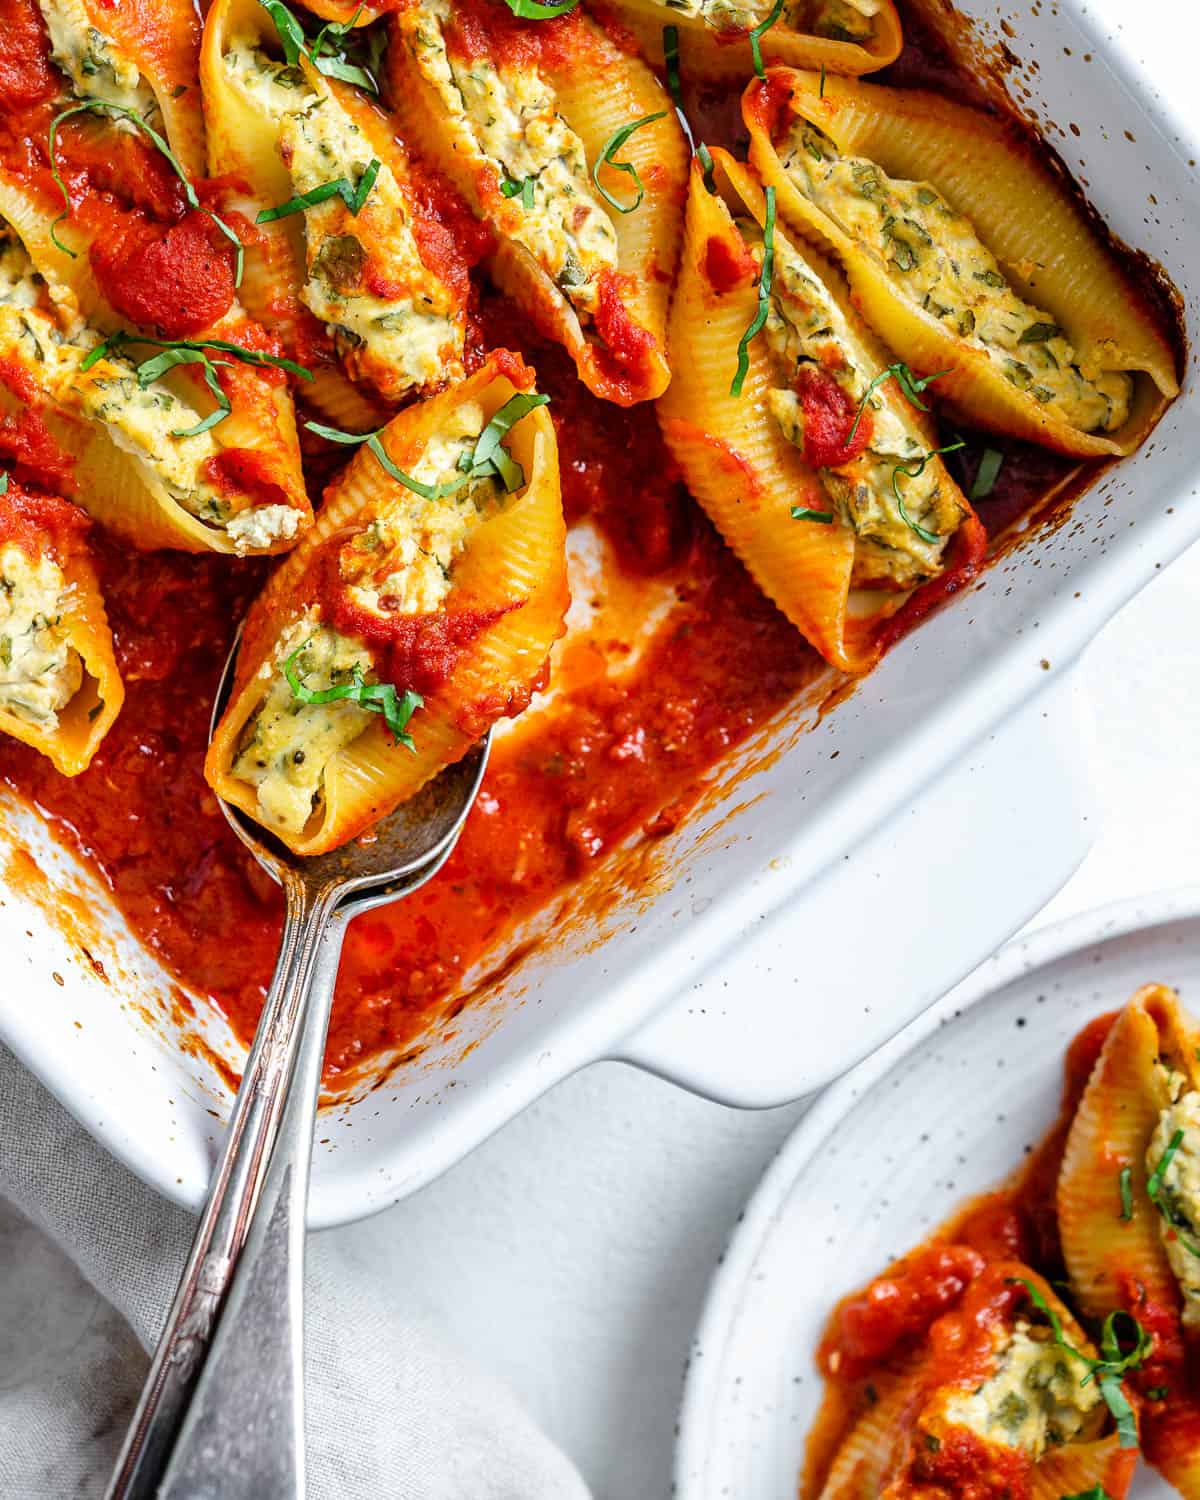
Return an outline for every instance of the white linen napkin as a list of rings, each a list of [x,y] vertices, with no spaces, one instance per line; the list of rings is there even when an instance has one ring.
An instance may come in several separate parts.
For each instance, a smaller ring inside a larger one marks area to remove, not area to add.
[[[6,1500],[89,1500],[102,1494],[190,1242],[193,1222],[183,1211],[163,1201],[106,1153],[9,1053],[0,1046],[0,1495]],[[308,1259],[307,1374],[309,1493],[313,1500],[586,1500],[587,1492],[577,1472],[503,1390],[461,1360],[412,1319],[406,1290],[368,1274],[341,1245],[335,1230],[311,1238]]]

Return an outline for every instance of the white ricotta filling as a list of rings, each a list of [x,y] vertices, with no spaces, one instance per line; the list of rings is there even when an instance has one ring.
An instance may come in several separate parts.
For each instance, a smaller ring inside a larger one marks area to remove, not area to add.
[[[143,80],[137,62],[112,39],[106,36],[94,25],[82,0],[37,0],[50,38],[53,59],[70,81],[74,92],[81,100],[97,99],[135,110],[151,123],[159,110],[152,88]]]
[[[81,659],[69,642],[62,618],[67,602],[67,585],[60,567],[46,554],[34,559],[18,546],[10,545],[0,550],[0,708],[40,729],[53,732],[58,726],[58,716],[82,685],[83,671]]]
[[[1084,368],[1076,351],[1051,316],[1018,297],[968,219],[955,211],[930,183],[892,179],[872,161],[841,156],[832,140],[798,116],[779,146],[780,159],[791,180],[818,207],[885,266],[897,291],[970,345],[982,351],[1008,382],[1081,432],[1114,431],[1128,418],[1133,386],[1129,374]]]
[[[1086,1370],[1050,1339],[1049,1331],[1019,1321],[999,1351],[996,1371],[974,1391],[953,1396],[942,1409],[945,1422],[965,1427],[985,1441],[1021,1450],[1036,1462],[1049,1450],[1078,1438],[1103,1401],[1095,1382],[1080,1384]]]
[[[1160,1238],[1183,1297],[1182,1322],[1188,1330],[1200,1329],[1200,1091],[1187,1090],[1161,1112],[1146,1152],[1145,1164],[1148,1178],[1153,1177],[1176,1135],[1182,1136],[1162,1171],[1156,1193]]]

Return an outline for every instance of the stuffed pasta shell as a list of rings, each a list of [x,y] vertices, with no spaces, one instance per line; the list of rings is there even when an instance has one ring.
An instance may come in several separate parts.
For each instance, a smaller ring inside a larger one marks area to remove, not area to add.
[[[1032,1269],[1015,1260],[994,1262],[969,1270],[970,1251],[962,1247],[970,1278],[953,1302],[893,1350],[889,1359],[865,1381],[842,1380],[838,1397],[853,1414],[842,1437],[802,1490],[807,1500],[861,1500],[882,1495],[892,1500],[934,1495],[946,1500],[983,1496],[1047,1500],[1093,1491],[1098,1485],[1113,1500],[1124,1497],[1132,1475],[1136,1445],[1123,1447],[1094,1374],[1097,1350],[1046,1281]],[[903,1261],[885,1276],[890,1286],[918,1298],[929,1294],[907,1286],[911,1272]],[[827,1369],[840,1353],[835,1335],[823,1348]],[[939,1287],[943,1306],[954,1279]],[[870,1392],[861,1402],[859,1388]]]
[[[499,0],[408,0],[394,15],[387,61],[391,101],[405,128],[496,233],[492,277],[544,331],[566,347],[591,391],[623,405],[657,397],[668,384],[665,327],[686,179],[686,147],[670,98],[644,61],[623,49],[581,9],[551,20],[520,20]]]
[[[105,0],[36,0],[36,8],[44,24],[53,62],[78,100],[100,100],[134,110],[164,136],[190,176],[199,177],[205,170],[204,121],[197,70],[200,36],[197,8],[187,0],[156,0],[135,6],[114,4]]]
[[[1139,991],[1119,1015],[1108,1034],[1072,1122],[1058,1183],[1057,1208],[1063,1251],[1074,1297],[1085,1314],[1097,1321],[1116,1311],[1130,1312],[1154,1333],[1154,1352],[1136,1378],[1145,1398],[1144,1445],[1147,1457],[1188,1500],[1200,1495],[1200,1395],[1188,1366],[1200,1332],[1200,1033],[1172,990],[1152,984]]]
[[[887,644],[899,613],[931,603],[930,589],[957,587],[976,570],[984,547],[983,529],[944,465],[921,391],[863,324],[834,268],[787,236],[753,175],[720,150],[713,154],[734,208],[706,189],[698,165],[693,169],[681,265],[671,318],[669,349],[675,377],[658,405],[662,430],[691,490],[759,584],[826,659],[844,671],[864,672]]]
[[[1035,158],[1013,125],[937,96],[775,68],[749,87],[742,103],[755,167],[777,194],[780,214],[791,227],[838,255],[863,314],[903,360],[921,374],[939,373],[936,397],[979,425],[1084,458],[1128,454],[1143,440],[1178,390],[1175,355],[1148,304],[1119,266],[1066,186]]]
[[[248,554],[286,550],[309,523],[312,514],[300,476],[294,421],[282,371],[244,366],[241,359],[261,357],[253,324],[229,317],[211,335],[232,346],[228,352],[210,346],[211,364],[173,364],[171,350],[132,335],[106,339],[81,319],[56,307],[22,244],[0,227],[0,407],[37,409],[59,448],[71,457],[70,493],[89,513],[136,546]],[[209,373],[219,382],[220,402],[203,376]]]
[[[647,56],[657,65],[664,62],[664,27],[674,27],[681,66],[686,77],[745,79],[754,69],[751,33],[757,38],[761,58],[768,63],[826,70],[828,74],[861,75],[884,67],[895,60],[903,46],[902,27],[893,0],[787,0],[777,9],[772,0],[616,0],[613,9],[640,41]]]
[[[52,63],[53,38],[37,15],[24,44],[40,50],[44,95],[39,104],[39,126],[16,152],[0,131],[0,214],[13,301],[34,305],[36,332],[23,336],[28,349],[46,351],[45,369],[33,372],[37,395],[79,428],[60,440],[76,456],[91,441],[84,427],[97,423],[111,441],[96,450],[118,449],[132,458],[137,482],[102,467],[97,477],[80,470],[78,497],[91,513],[139,545],[237,552],[276,551],[291,545],[312,517],[302,478],[291,395],[279,347],[247,316],[236,294],[245,250],[237,228],[206,199],[158,130],[133,107],[96,97],[81,98]]]
[[[304,392],[310,404],[341,425],[374,426],[370,404],[346,382],[346,375],[390,403],[462,377],[469,267],[486,242],[451,189],[411,160],[389,122],[361,89],[320,72],[306,51],[286,52],[276,22],[256,0],[216,0],[206,20],[202,67],[212,173],[246,187],[230,200],[257,230],[247,249],[243,298],[252,313],[278,335],[288,352],[310,364],[315,378]]]
[[[46,755],[61,774],[72,777],[85,770],[122,706],[124,695],[104,606],[86,541],[87,519],[76,507],[57,497],[32,492],[7,473],[0,475],[0,730]]]
[[[566,610],[565,538],[553,428],[526,367],[513,356],[498,353],[465,382],[401,414],[356,455],[328,491],[315,529],[277,571],[247,618],[231,700],[210,745],[205,774],[216,792],[262,824],[298,854],[322,853],[351,839],[415,793],[442,768],[459,759],[497,719],[522,711],[539,680]]]

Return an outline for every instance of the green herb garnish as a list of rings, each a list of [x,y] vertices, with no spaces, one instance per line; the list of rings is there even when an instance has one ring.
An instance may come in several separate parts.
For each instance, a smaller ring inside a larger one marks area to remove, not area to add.
[[[668,90],[677,111],[683,116],[682,88],[681,83],[678,28],[672,24],[663,28],[662,39],[667,78]]]
[[[832,511],[823,511],[801,506],[792,506],[791,511],[791,518],[795,520],[808,520],[823,524],[832,524],[834,517]]]
[[[1003,452],[995,447],[987,447],[983,452],[975,478],[969,493],[969,497],[972,502],[984,499],[991,495],[1005,460]]]
[[[281,0],[258,0],[274,22],[288,66],[295,67],[303,56],[320,74],[355,85],[374,95],[380,93],[376,77],[384,44],[381,36],[369,35],[361,45],[357,36],[350,41],[363,7],[359,6],[347,22],[326,22],[310,44],[299,20]],[[360,61],[351,60],[352,49],[360,54]],[[334,44],[340,44],[340,54],[333,53]]]
[[[1184,1131],[1178,1128],[1172,1136],[1167,1147],[1155,1167],[1147,1183],[1147,1193],[1152,1202],[1158,1203],[1158,1197],[1167,1168],[1177,1152],[1184,1139]]]
[[[212,210],[204,209],[187,174],[165,139],[134,109],[102,100],[89,100],[64,110],[54,117],[49,128],[48,149],[52,178],[62,194],[64,208],[52,223],[50,230],[51,240],[59,250],[74,258],[78,254],[58,239],[56,226],[71,215],[71,204],[69,192],[58,169],[56,154],[59,129],[65,120],[82,113],[108,113],[116,117],[128,119],[147,135],[155,147],[167,160],[183,186],[185,200],[191,209],[201,209],[235,248],[235,286],[240,288],[244,267],[244,246],[235,231]]]
[[[522,468],[501,445],[501,439],[530,411],[549,402],[549,396],[518,392],[500,407],[482,431],[471,453],[463,455],[459,462],[461,477],[436,485],[426,484],[403,471],[389,457],[380,439],[383,427],[369,433],[353,434],[309,420],[304,424],[307,429],[331,442],[347,446],[366,446],[387,473],[395,480],[427,500],[438,500],[455,494],[475,479],[496,478],[508,494],[520,488],[526,481]]]
[[[536,20],[551,19],[569,12],[575,8],[579,0],[556,0],[556,3],[543,3],[543,0],[504,0],[511,12],[519,18]]]
[[[1113,1500],[1101,1484],[1097,1484],[1087,1491],[1076,1495],[1066,1496],[1061,1496],[1059,1500]]]
[[[170,351],[213,351],[229,354],[232,359],[257,367],[277,368],[310,381],[315,377],[309,369],[287,358],[247,348],[230,341],[217,339],[167,340],[121,330],[109,336],[91,350],[80,365],[81,372],[85,372],[110,353],[131,344],[144,344]],[[149,360],[139,367],[139,374],[149,365],[154,364],[156,360]],[[170,363],[184,363],[189,361],[176,360]],[[149,375],[147,381],[158,377]]]
[[[0,496],[6,495],[9,488],[10,477],[7,471],[0,471]]]
[[[662,110],[639,119],[621,127],[606,141],[599,157],[592,167],[592,179],[601,195],[609,205],[622,214],[631,213],[639,207],[644,197],[644,188],[636,168],[630,161],[616,161],[614,153],[621,148],[635,131],[666,116],[667,110]],[[631,204],[623,204],[607,190],[599,180],[599,170],[602,164],[629,175],[634,183],[636,195]]]
[[[784,8],[785,0],[777,0],[768,16],[756,27],[750,31],[749,37],[755,74],[761,79],[765,79],[765,71],[761,51],[761,38],[779,20]]]
[[[501,194],[508,199],[520,196],[523,208],[527,212],[532,211],[534,204],[534,191],[536,180],[535,176],[531,175],[521,179],[506,179],[501,186]]]
[[[907,464],[897,464],[893,470],[891,483],[901,519],[919,538],[929,544],[934,544],[942,539],[940,534],[929,531],[911,519],[907,512],[903,496],[900,491],[899,480],[902,475],[911,479],[919,477],[934,458],[965,448],[965,442],[960,439],[954,443],[928,452]]]
[[[1123,1221],[1129,1222],[1133,1217],[1132,1178],[1132,1168],[1127,1165],[1120,1170],[1119,1177],[1119,1190],[1121,1209],[1119,1217]]]
[[[256,217],[257,224],[275,221],[318,205],[336,196],[340,196],[351,215],[357,216],[363,208],[381,169],[381,161],[373,157],[361,176],[356,187],[344,176],[320,185],[273,208],[262,210]]]
[[[1049,1322],[1055,1344],[1088,1367],[1080,1385],[1087,1385],[1094,1379],[1114,1419],[1121,1448],[1131,1448],[1139,1446],[1135,1414],[1122,1388],[1121,1378],[1129,1370],[1139,1367],[1152,1350],[1153,1340],[1132,1314],[1120,1310],[1110,1313],[1104,1322],[1101,1339],[1101,1359],[1095,1359],[1085,1354],[1066,1340],[1059,1317],[1036,1286],[1023,1278],[1014,1278],[1011,1283],[1023,1286],[1033,1304]],[[1118,1319],[1126,1319],[1131,1326],[1134,1349],[1122,1355],[1117,1327]]]
[[[736,372],[730,388],[730,395],[740,397],[749,367],[749,345],[765,324],[768,315],[774,263],[774,235],[776,211],[775,189],[772,185],[765,188],[766,213],[763,234],[763,257],[758,283],[758,304],[756,315],[739,342]]]
[[[711,193],[715,193],[714,164],[710,151],[706,144],[702,142],[696,147],[696,155],[702,166],[702,178],[705,188]]]
[[[304,704],[319,705],[342,700],[353,701],[363,708],[382,715],[396,743],[403,745],[411,751],[415,751],[415,745],[407,727],[413,713],[424,704],[422,696],[408,689],[401,696],[392,683],[367,683],[359,664],[352,667],[352,681],[321,690],[311,690],[305,685],[297,664],[302,653],[311,643],[311,637],[294,650],[284,663],[284,675],[295,699]]]
[[[901,361],[888,367],[873,378],[860,401],[846,443],[847,447],[853,441],[869,401],[876,391],[889,379],[895,378],[908,402],[919,410],[927,412],[931,409],[921,398],[927,387],[934,381],[948,374],[948,370],[939,371],[925,377],[917,377],[905,362]]]

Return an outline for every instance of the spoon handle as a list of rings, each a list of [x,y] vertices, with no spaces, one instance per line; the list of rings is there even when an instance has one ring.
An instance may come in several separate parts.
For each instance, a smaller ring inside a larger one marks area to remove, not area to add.
[[[302,1278],[305,1218],[313,1126],[326,1031],[346,919],[331,920],[336,887],[310,891],[297,881],[286,886],[287,906],[281,951],[191,1251],[105,1500],[148,1500],[161,1495],[254,1496],[256,1500],[293,1500],[303,1494]],[[214,1378],[202,1379],[211,1364]]]

